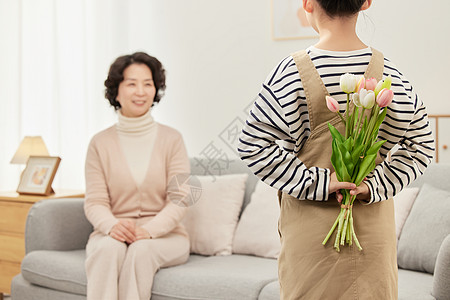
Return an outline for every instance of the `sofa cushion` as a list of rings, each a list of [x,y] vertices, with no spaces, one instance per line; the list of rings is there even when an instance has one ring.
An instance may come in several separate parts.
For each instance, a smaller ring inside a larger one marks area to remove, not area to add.
[[[436,261],[436,265],[434,275],[432,294],[437,299],[450,299],[450,234],[444,240],[442,244]]]
[[[86,300],[86,295],[75,294],[56,290],[32,284],[23,278],[22,273],[13,278],[11,285],[11,295],[10,299],[27,300],[78,300]]]
[[[197,176],[200,182],[202,190],[200,198],[194,205],[190,207],[183,221],[184,224],[189,234],[191,249],[191,253],[206,255],[230,255],[232,252],[232,243],[243,201],[246,183],[249,174],[230,174],[219,176]]]
[[[450,184],[448,184],[448,177],[450,173],[450,163],[438,163],[432,162],[427,168],[424,173],[413,181],[408,187],[422,187],[425,183],[430,185],[450,192]]]
[[[251,201],[244,210],[239,221],[235,234],[233,244],[233,253],[246,254],[272,258],[277,258],[279,254],[281,246],[277,227],[280,209],[278,202],[277,190],[259,180],[256,186],[254,192],[251,197]]]
[[[84,265],[85,257],[85,250],[59,251],[40,250],[28,253],[23,260],[21,266],[22,276],[30,283],[52,289],[76,294],[85,295],[87,282]]]
[[[176,267],[166,268],[159,270],[155,277],[152,292],[152,300],[173,299],[213,299],[217,300],[224,299],[257,299],[260,292],[264,286],[273,281],[277,280],[277,261],[272,259],[241,255],[203,257],[196,255],[191,255],[187,263]]]
[[[407,218],[409,214],[413,204],[419,191],[419,188],[415,187],[413,188],[406,188],[399,193],[394,197],[395,219],[396,229],[396,233],[397,239],[399,239],[402,229]]]
[[[206,154],[199,157],[190,158],[191,175],[202,176],[207,175],[218,176],[230,174],[249,174],[246,185],[244,200],[243,206],[241,210],[242,211],[250,201],[251,195],[253,192],[256,184],[259,180],[252,172],[247,166],[244,162],[239,159],[230,159],[225,155],[218,157],[213,157],[209,158]]]
[[[424,271],[433,274],[434,272],[436,259],[441,245],[446,236],[450,233],[450,192],[442,190],[427,184],[424,184],[417,197],[403,228],[398,245],[398,264],[401,268],[420,271]]]
[[[268,284],[262,289],[258,298],[258,300],[279,300],[280,298],[280,286],[278,280],[277,280]]]
[[[435,299],[431,293],[433,282],[433,275],[427,273],[398,269],[398,278],[399,300],[430,300]]]

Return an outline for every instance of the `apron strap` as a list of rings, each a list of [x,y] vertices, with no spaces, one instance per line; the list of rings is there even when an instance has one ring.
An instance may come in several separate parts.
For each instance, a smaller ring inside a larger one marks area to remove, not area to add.
[[[309,116],[311,132],[320,125],[324,123],[330,122],[334,119],[339,119],[336,113],[331,112],[326,105],[325,96],[329,95],[329,94],[318,72],[306,51],[302,50],[292,54],[292,56],[299,72],[306,98]],[[372,47],[372,56],[364,75],[367,78],[375,77],[378,81],[382,79],[384,67],[384,57],[382,53]],[[354,106],[352,102],[350,107]]]

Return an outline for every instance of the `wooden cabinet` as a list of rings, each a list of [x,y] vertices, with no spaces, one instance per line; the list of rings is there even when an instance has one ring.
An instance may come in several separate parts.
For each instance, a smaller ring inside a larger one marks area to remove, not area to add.
[[[429,118],[430,124],[433,131],[433,135],[435,140],[436,152],[434,161],[441,163],[450,163],[450,115],[430,115]]]
[[[25,255],[25,246],[24,237],[26,220],[29,210],[33,204],[43,199],[84,197],[83,192],[70,190],[59,190],[54,194],[47,196],[21,195],[14,192],[0,192],[0,300],[3,294],[10,294],[11,281],[14,276],[20,273],[20,265],[22,260]]]

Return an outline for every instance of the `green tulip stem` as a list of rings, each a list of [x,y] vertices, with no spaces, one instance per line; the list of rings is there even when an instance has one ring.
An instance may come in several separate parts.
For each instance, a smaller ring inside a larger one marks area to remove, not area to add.
[[[344,209],[341,209],[341,213],[339,215],[339,221],[338,230],[336,236],[334,247],[336,250],[336,251],[340,252],[339,244],[340,242],[340,238],[342,233],[342,229],[344,224],[344,212],[343,214]]]
[[[376,121],[376,115],[377,117],[380,111],[380,108],[377,104],[374,110],[372,110],[372,113],[368,127],[363,140],[363,144],[367,145],[366,146],[363,153],[365,153],[370,147],[372,143],[372,141],[370,141],[372,135],[373,135],[374,128]]]
[[[338,110],[337,113],[341,119],[344,124],[346,124],[346,122],[344,118],[340,112]]]
[[[335,229],[338,223],[340,218],[340,214],[339,214],[330,230],[325,238],[322,243],[322,245],[325,245],[331,236]],[[342,212],[342,209],[341,210]]]
[[[348,118],[349,112],[349,108],[350,94],[347,93],[347,97],[346,110],[346,117],[345,119],[347,120],[345,128],[346,128],[345,137],[346,140],[349,136],[349,129],[350,125],[348,120],[350,119]]]
[[[352,226],[348,226],[348,231],[346,235],[346,240],[347,244],[352,245],[352,230],[353,230]],[[350,214],[351,216],[351,213]]]
[[[356,138],[359,134],[362,128],[363,120],[364,115],[366,108],[363,107],[362,112],[359,117],[358,122],[358,127],[356,132],[355,139],[356,141]]]
[[[350,213],[349,212],[350,208],[347,208],[343,210],[345,210],[344,217],[344,222],[342,231],[340,240],[340,244],[343,245],[345,244],[345,240],[346,236]]]
[[[352,229],[352,233],[354,241],[355,241],[355,245],[356,245],[359,251],[362,251],[363,249],[360,244],[358,239],[354,230],[353,219],[352,213],[350,216],[350,225]]]

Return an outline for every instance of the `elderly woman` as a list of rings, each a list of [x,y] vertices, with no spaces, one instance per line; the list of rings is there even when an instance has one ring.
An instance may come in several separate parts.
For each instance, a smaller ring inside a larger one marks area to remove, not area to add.
[[[183,140],[179,132],[169,127],[155,122],[151,114],[151,107],[162,98],[165,88],[165,70],[159,61],[145,53],[139,52],[117,58],[111,66],[105,83],[106,89],[105,96],[117,112],[119,122],[93,136],[88,149],[85,169],[86,179],[86,189],[85,214],[94,227],[86,248],[87,298],[92,300],[107,299],[150,299],[154,274],[159,268],[185,263],[189,255],[189,241],[186,231],[180,223],[187,209],[170,201],[170,194],[167,190],[168,183],[175,176],[189,173],[189,162]]]

